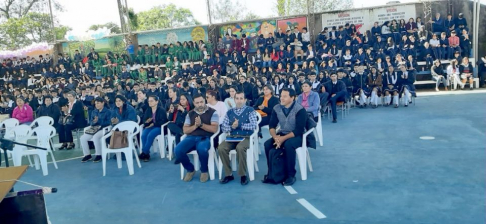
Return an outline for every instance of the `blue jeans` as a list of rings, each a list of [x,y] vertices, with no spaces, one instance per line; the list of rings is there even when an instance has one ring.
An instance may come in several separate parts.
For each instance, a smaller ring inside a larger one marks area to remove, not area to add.
[[[177,145],[175,149],[175,154],[178,161],[180,161],[184,168],[189,172],[193,172],[195,169],[193,164],[191,163],[187,153],[195,149],[197,151],[201,165],[201,172],[206,173],[208,172],[208,161],[209,155],[208,151],[210,147],[210,136],[193,136],[189,135]]]
[[[141,137],[143,145],[142,146],[142,152],[145,154],[149,155],[150,153],[150,149],[156,137],[161,134],[161,128],[159,127],[153,127],[142,130],[142,133]],[[158,149],[161,150],[166,150],[164,149]]]

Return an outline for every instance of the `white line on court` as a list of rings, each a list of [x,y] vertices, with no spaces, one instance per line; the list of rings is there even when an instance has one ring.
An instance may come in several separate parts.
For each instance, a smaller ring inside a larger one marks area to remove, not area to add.
[[[56,160],[56,163],[61,162],[73,160],[82,158],[85,156],[81,156],[79,157],[75,157],[67,159],[61,160]],[[50,162],[48,162],[48,164],[53,163],[52,161]]]
[[[293,187],[291,186],[284,186],[285,189],[291,194],[297,194],[297,193]]]
[[[327,217],[312,205],[305,199],[301,198],[296,200],[305,208],[315,216],[319,219],[327,218]]]

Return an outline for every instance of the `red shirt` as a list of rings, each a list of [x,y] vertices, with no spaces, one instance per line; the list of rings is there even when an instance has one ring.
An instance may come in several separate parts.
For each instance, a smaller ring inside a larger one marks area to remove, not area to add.
[[[452,36],[448,38],[449,42],[449,46],[459,46],[459,37],[455,36]]]

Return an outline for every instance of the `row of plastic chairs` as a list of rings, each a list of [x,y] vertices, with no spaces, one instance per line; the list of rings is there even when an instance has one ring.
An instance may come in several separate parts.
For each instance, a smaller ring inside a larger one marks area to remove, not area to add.
[[[39,117],[30,125],[19,125],[18,119],[12,118],[4,120],[0,125],[5,131],[4,138],[17,142],[27,144],[29,139],[37,139],[36,146],[44,148],[47,150],[33,149],[29,149],[25,146],[17,145],[14,146],[13,151],[8,151],[7,154],[12,158],[14,166],[18,166],[22,165],[22,157],[27,156],[27,157],[32,167],[32,164],[30,156],[34,156],[35,166],[37,170],[42,167],[43,175],[48,175],[47,160],[47,155],[50,154],[53,163],[56,169],[58,168],[55,158],[52,152],[53,151],[51,139],[56,135],[56,129],[52,126],[53,122],[53,119],[49,117]]]

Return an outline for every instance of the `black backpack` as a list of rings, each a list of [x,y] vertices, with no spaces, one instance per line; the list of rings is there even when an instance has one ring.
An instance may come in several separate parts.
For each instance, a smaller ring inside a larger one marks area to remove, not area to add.
[[[267,180],[270,183],[278,184],[282,184],[285,180],[287,178],[286,173],[286,159],[285,154],[284,154],[282,149],[278,149],[272,148],[269,152],[269,161],[270,165],[268,168]]]

